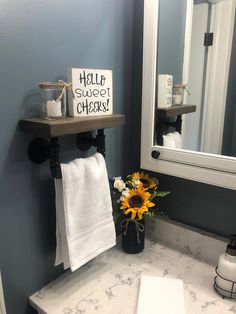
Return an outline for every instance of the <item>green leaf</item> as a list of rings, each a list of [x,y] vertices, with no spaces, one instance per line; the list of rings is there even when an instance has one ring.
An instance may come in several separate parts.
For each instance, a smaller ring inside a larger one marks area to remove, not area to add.
[[[160,197],[164,197],[171,193],[172,192],[166,191],[161,191],[157,192],[157,195],[155,196]]]
[[[149,200],[151,201],[155,199],[157,197],[158,193],[156,191],[150,196]]]
[[[149,211],[144,214],[147,216],[153,216],[154,214],[155,213]]]
[[[128,179],[128,181],[132,179],[132,175],[128,175],[126,178],[127,181]]]

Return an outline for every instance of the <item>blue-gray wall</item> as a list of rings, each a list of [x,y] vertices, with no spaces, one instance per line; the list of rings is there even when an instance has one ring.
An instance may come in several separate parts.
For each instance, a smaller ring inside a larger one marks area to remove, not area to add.
[[[67,67],[105,68],[113,70],[114,96],[114,112],[127,114],[127,122],[125,128],[107,131],[107,163],[110,176],[125,174],[132,168],[133,161],[132,148],[134,144],[131,139],[134,122],[131,118],[132,100],[133,26],[133,0],[63,0],[14,1],[0,1],[0,50],[1,88],[0,141],[0,266],[2,274],[8,314],[19,314],[28,312],[27,297],[57,276],[63,269],[53,267],[55,251],[55,216],[53,183],[47,164],[43,166],[33,165],[26,157],[27,146],[32,137],[19,131],[17,126],[20,118],[37,113],[39,106],[39,96],[37,83],[43,81],[53,81],[60,78],[66,79]],[[62,142],[62,160],[68,160],[79,155],[75,143],[75,137],[66,137]]]
[[[55,251],[55,216],[53,183],[49,173],[48,165],[40,166],[31,164],[26,157],[27,146],[32,137],[19,131],[17,126],[19,118],[37,113],[39,102],[37,82],[62,78],[66,79],[66,70],[68,66],[112,69],[114,82],[114,112],[126,114],[127,122],[123,129],[107,130],[107,165],[110,176],[126,174],[139,166],[141,111],[142,32],[143,0],[110,0],[26,1],[0,1],[0,58],[1,82],[0,151],[0,267],[2,271],[8,314],[30,313],[26,298],[61,273],[62,269],[53,267]],[[162,189],[172,190],[171,196],[163,200],[161,205],[172,218],[220,234],[227,235],[236,231],[235,192],[169,176],[159,175]],[[62,160],[68,160],[80,155],[75,147],[75,137],[66,137],[62,142]]]

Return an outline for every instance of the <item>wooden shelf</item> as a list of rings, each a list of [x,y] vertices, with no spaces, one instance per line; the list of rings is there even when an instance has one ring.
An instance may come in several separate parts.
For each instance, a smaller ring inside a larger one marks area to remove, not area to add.
[[[157,111],[157,116],[161,118],[166,118],[180,115],[195,112],[196,110],[196,105],[178,105],[174,106],[166,108],[158,108]]]
[[[48,120],[41,118],[23,119],[19,121],[19,126],[22,131],[28,133],[38,136],[47,137],[56,137],[87,132],[88,131],[117,127],[122,126],[125,122],[125,115],[115,114],[113,115],[104,116],[84,117],[77,117],[79,118],[68,117],[64,119],[58,120]]]

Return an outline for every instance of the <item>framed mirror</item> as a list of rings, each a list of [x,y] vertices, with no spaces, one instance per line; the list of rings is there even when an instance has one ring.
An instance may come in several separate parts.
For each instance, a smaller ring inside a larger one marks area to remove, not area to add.
[[[141,168],[232,189],[236,189],[236,88],[234,87],[236,75],[236,33],[234,36],[235,18],[235,0],[144,0],[143,64],[142,109],[141,160]]]

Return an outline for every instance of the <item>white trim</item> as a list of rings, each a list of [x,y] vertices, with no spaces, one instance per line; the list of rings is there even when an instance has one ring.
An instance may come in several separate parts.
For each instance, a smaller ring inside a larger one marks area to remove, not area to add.
[[[146,60],[143,62],[142,91],[142,105],[142,114],[142,130],[145,128],[145,132],[141,132],[141,160],[146,160],[147,151],[151,150],[149,148],[153,146],[153,140],[154,120],[155,116],[154,113],[155,109],[156,73],[156,65],[157,43],[158,19],[159,0],[144,0],[144,32],[145,36],[143,38],[143,60]],[[149,49],[150,46],[153,49]],[[144,127],[148,125],[147,128]]]
[[[0,314],[6,314],[6,310],[4,297],[3,288],[2,284],[1,271],[0,272]]]
[[[200,182],[207,184],[213,185],[235,190],[236,188],[236,175],[231,173],[204,168],[191,165],[177,163],[175,162],[171,162],[164,160],[157,160],[151,158],[144,160],[141,164],[141,168],[155,172],[166,174],[172,176],[180,177],[182,178]]]
[[[206,110],[204,113],[204,126],[202,136],[202,140],[204,134],[204,139],[201,146],[201,151],[209,151],[215,154],[221,154],[223,135],[225,112],[227,92],[228,82],[230,63],[233,34],[235,15],[235,0],[228,0],[213,5],[213,14],[214,14],[211,25],[211,30],[214,34],[214,42],[213,46],[208,48],[210,52],[206,79],[207,85],[204,103],[205,103],[204,107]],[[225,16],[229,16],[229,18],[225,18]]]
[[[184,46],[183,66],[182,78],[183,84],[187,84],[189,80],[189,70],[191,51],[191,39],[192,29],[193,9],[193,0],[187,0],[186,9],[186,20]],[[182,122],[182,133],[185,134],[186,130],[185,118],[183,115]],[[187,103],[187,93],[185,93],[184,96],[184,103]]]
[[[208,106],[204,105],[209,101],[209,106],[210,108],[212,103],[211,99],[212,100],[210,96],[209,90],[211,86],[214,81],[215,76],[214,75],[214,68],[212,68],[212,59],[213,49],[208,48],[208,62],[206,72],[206,77],[205,94],[203,110],[202,124],[201,141],[200,150],[203,151],[207,149],[204,144],[206,142],[207,122],[206,122],[208,111],[210,114]],[[213,25],[215,24],[216,12],[216,6],[212,4],[211,23],[211,30]],[[216,37],[214,33],[214,46],[217,40],[217,35]],[[211,74],[211,69],[213,70]]]
[[[141,168],[150,170],[197,181],[232,189],[236,189],[236,159],[231,157],[215,155],[203,153],[197,153],[192,151],[176,150],[172,150],[158,146],[153,146],[154,114],[155,106],[156,64],[158,13],[159,2],[155,0],[144,0],[144,29],[143,52],[143,64],[142,107],[142,122],[141,145]],[[188,52],[191,44],[189,34],[185,37],[188,38],[185,44],[185,57]],[[156,149],[161,152],[158,160],[151,158],[151,152]],[[192,0],[187,0],[187,12],[192,14]],[[186,20],[186,27],[189,33],[191,29],[191,18],[188,16]],[[185,61],[183,72],[184,76],[184,80],[186,80],[188,69],[188,63]],[[235,0],[228,0],[233,1],[235,5]]]
[[[189,79],[189,69],[191,50],[191,39],[192,29],[193,9],[193,0],[187,0],[186,13],[186,24],[185,31],[184,50],[183,69],[182,76],[182,80],[184,84],[188,83]],[[185,93],[185,101],[187,98],[187,93]]]

